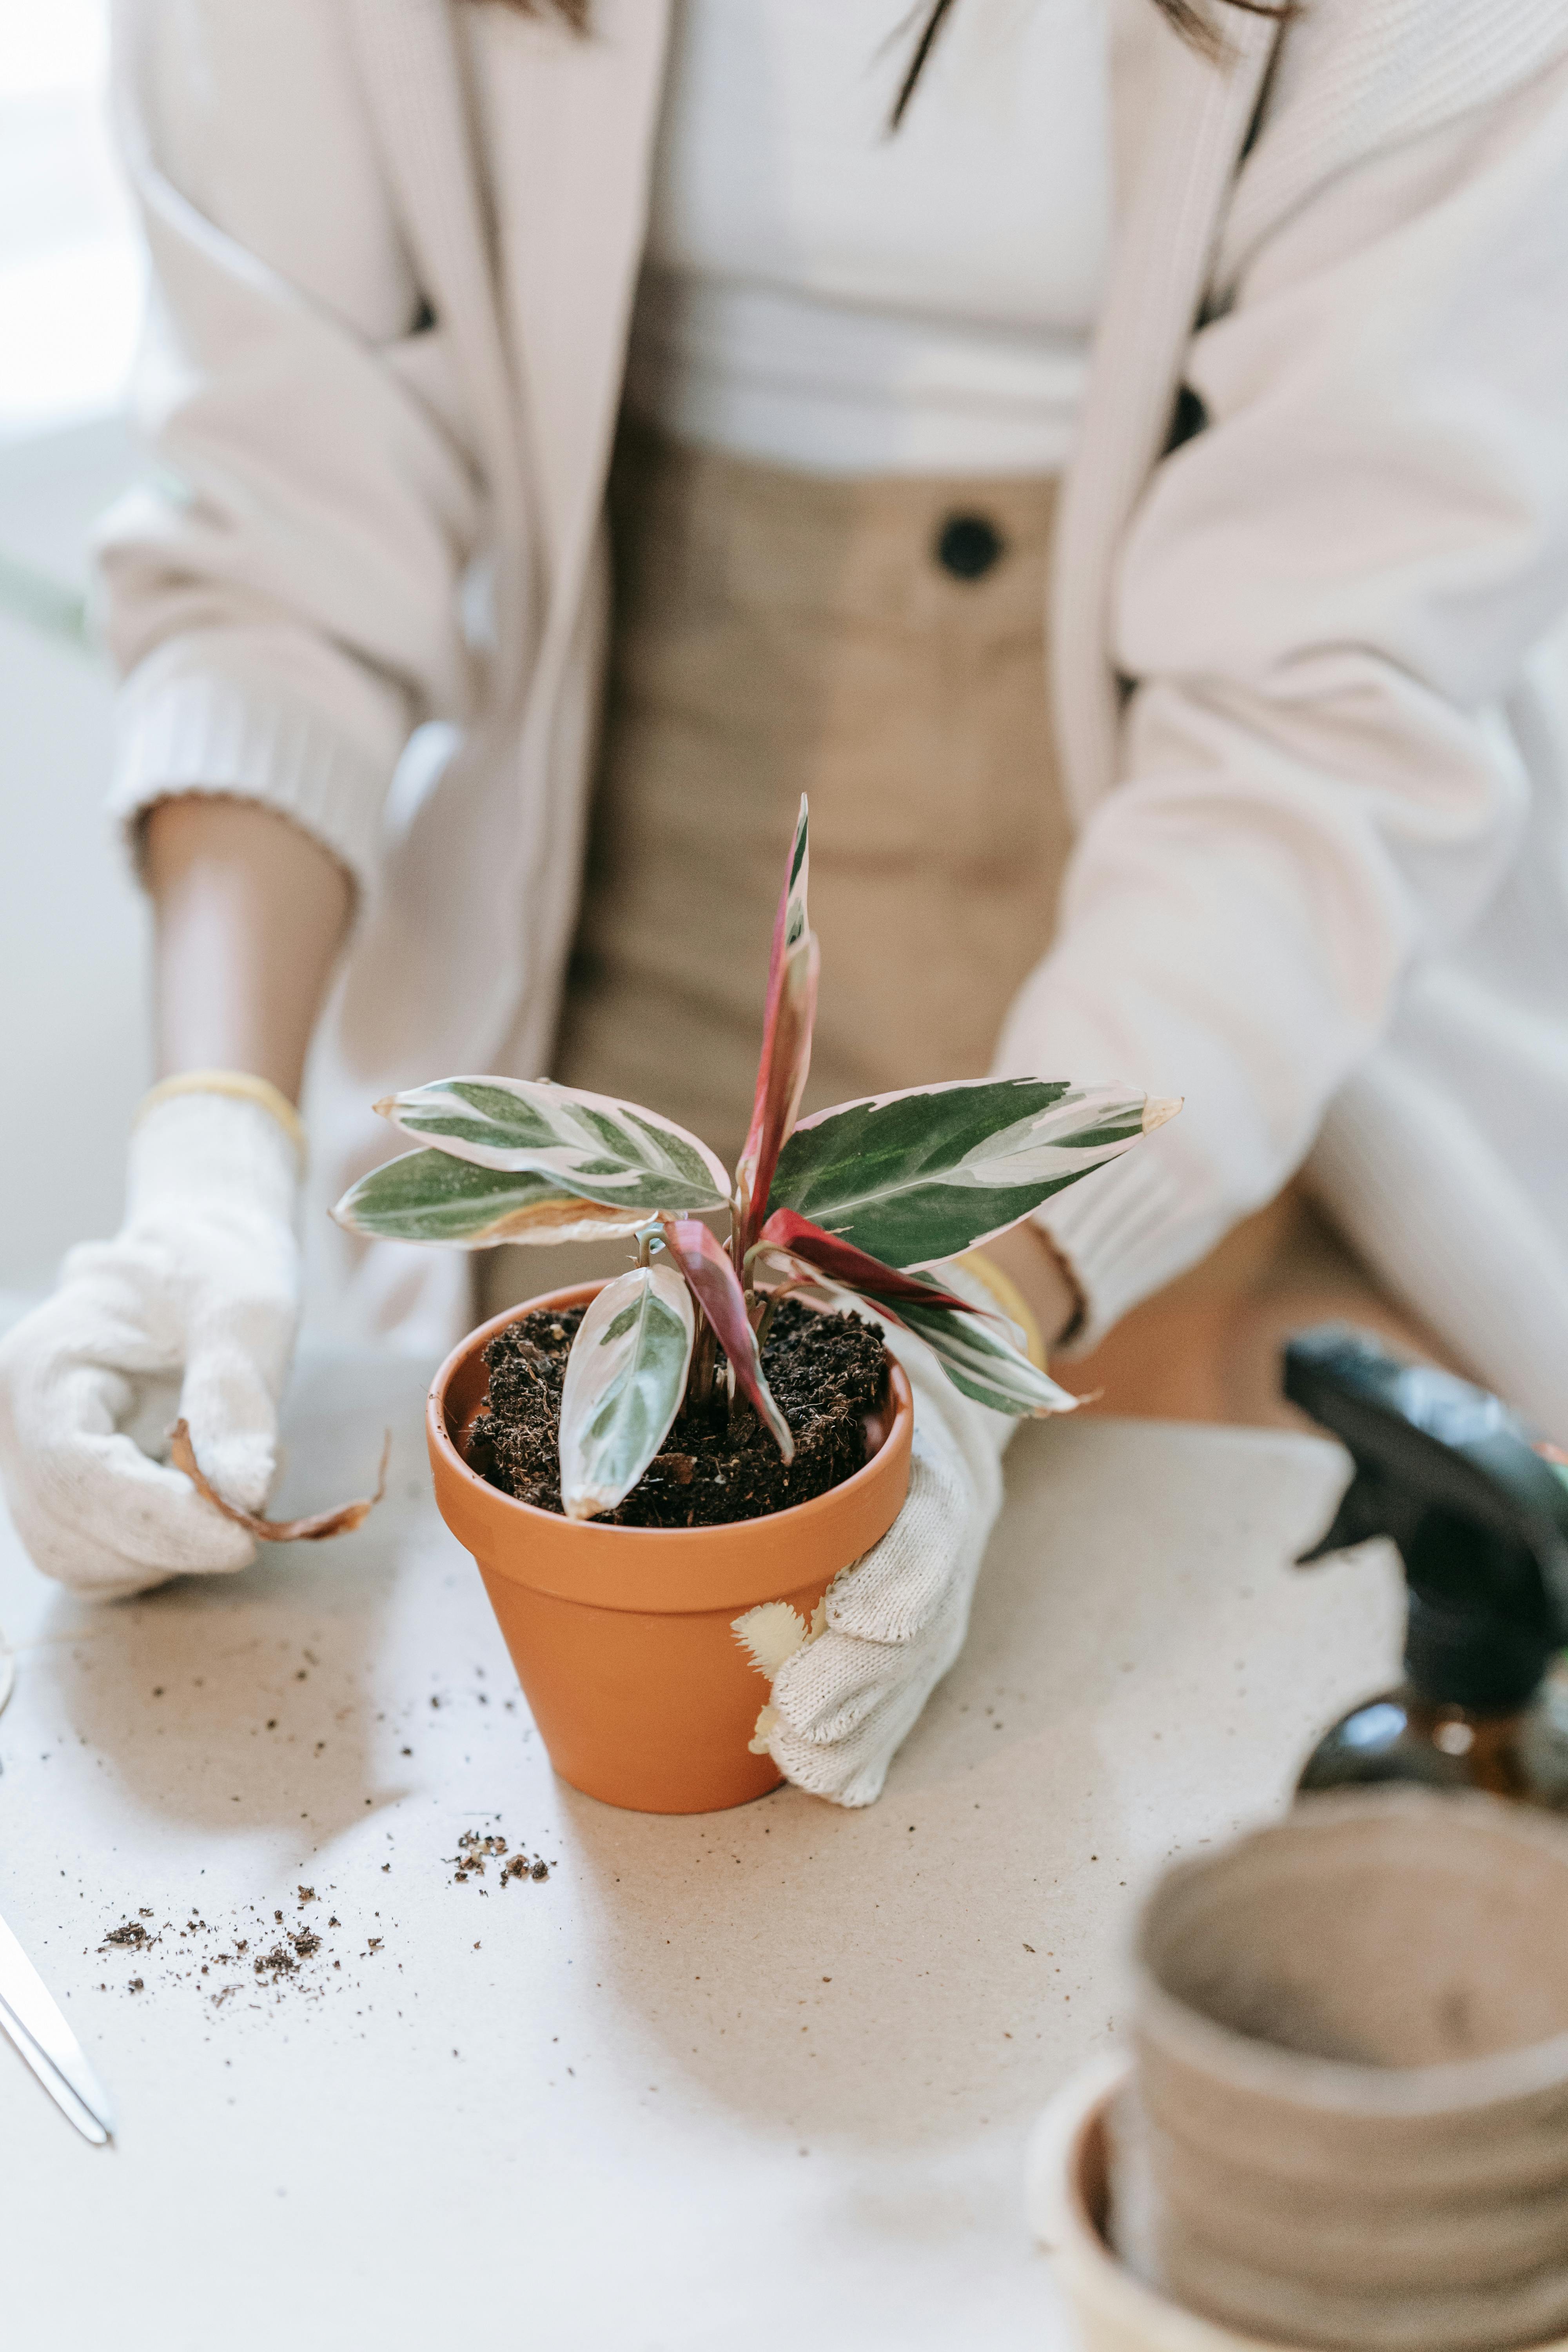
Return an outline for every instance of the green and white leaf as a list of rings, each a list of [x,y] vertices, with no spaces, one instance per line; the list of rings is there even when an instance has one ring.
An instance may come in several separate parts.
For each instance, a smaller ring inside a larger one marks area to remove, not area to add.
[[[809,877],[808,797],[803,793],[800,801],[785,885],[781,946],[785,957],[805,940],[808,929],[807,898]]]
[[[800,1122],[781,1153],[770,1194],[769,1212],[789,1207],[887,1265],[902,1269],[935,1265],[1005,1231],[1051,1196],[1128,1150],[1181,1106],[1154,1100],[1122,1087],[1022,1078],[958,1082],[870,1097],[829,1108]]]
[[[369,1237],[477,1249],[509,1243],[548,1244],[616,1238],[636,1234],[647,1221],[639,1210],[609,1207],[566,1193],[552,1179],[528,1171],[497,1171],[427,1148],[400,1156],[368,1173],[340,1200],[331,1213],[338,1223]]]
[[[951,1309],[899,1301],[898,1318],[933,1349],[949,1379],[965,1395],[1004,1415],[1041,1417],[1075,1409],[1079,1401],[1042,1371],[992,1325]]]
[[[559,1192],[640,1213],[698,1214],[728,1205],[731,1187],[727,1171],[706,1145],[673,1122],[634,1104],[544,1081],[488,1076],[449,1078],[400,1093],[375,1106],[395,1126],[461,1160],[493,1170],[550,1177]]]
[[[666,1260],[632,1269],[600,1290],[583,1318],[567,1360],[559,1426],[563,1507],[568,1519],[584,1520],[614,1508],[638,1482],[661,1447],[684,1397],[695,1336],[695,1313],[685,1280],[673,1264]]]

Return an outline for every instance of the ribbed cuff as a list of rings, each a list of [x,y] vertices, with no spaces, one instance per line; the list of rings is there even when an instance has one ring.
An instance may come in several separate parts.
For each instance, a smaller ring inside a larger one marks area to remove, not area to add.
[[[214,1094],[256,1103],[276,1120],[293,1144],[302,1174],[308,1164],[307,1131],[296,1108],[271,1082],[250,1072],[221,1068],[203,1068],[176,1073],[157,1082],[144,1096],[133,1114],[133,1126],[152,1114],[161,1103],[186,1094]]]
[[[266,680],[247,678],[215,667],[131,677],[120,697],[116,759],[109,804],[136,857],[140,819],[160,800],[192,792],[254,800],[290,818],[345,866],[363,894],[372,883],[390,765],[309,704]]]
[[[300,1182],[300,1155],[292,1139],[274,1117],[258,1102],[214,1094],[182,1094],[152,1106],[137,1122],[131,1137],[128,1159],[127,1214],[132,1218],[142,1209],[175,1202],[205,1202],[216,1199],[236,1213],[258,1211],[280,1225],[291,1223]]]
[[[1085,1300],[1083,1321],[1062,1353],[1068,1359],[1091,1350],[1126,1311],[1192,1265],[1222,1235],[1225,1219],[1213,1213],[1195,1223],[1190,1171],[1184,1173],[1163,1130],[1136,1143],[1118,1160],[1094,1171],[1044,1204],[1034,1218],[1066,1263]]]

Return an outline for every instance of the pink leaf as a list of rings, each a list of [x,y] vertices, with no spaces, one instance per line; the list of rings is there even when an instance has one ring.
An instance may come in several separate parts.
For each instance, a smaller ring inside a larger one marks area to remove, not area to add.
[[[819,965],[818,945],[808,926],[807,892],[809,871],[808,808],[803,794],[786,876],[774,922],[762,1048],[751,1125],[737,1170],[739,1255],[755,1241],[755,1221],[764,1210],[778,1157],[794,1127],[809,1069]]]
[[[786,1465],[793,1460],[795,1446],[791,1431],[766,1382],[742,1285],[726,1251],[705,1224],[695,1219],[665,1219],[661,1224],[665,1243],[724,1349],[738,1383],[771,1432]]]
[[[793,1210],[780,1209],[768,1217],[759,1238],[821,1270],[838,1284],[880,1301],[903,1299],[972,1314],[977,1311],[971,1301],[894,1268],[829,1233]]]

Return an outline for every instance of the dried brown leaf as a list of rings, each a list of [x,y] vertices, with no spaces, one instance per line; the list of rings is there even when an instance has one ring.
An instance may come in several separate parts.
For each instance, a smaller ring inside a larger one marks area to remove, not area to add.
[[[172,1433],[171,1457],[174,1465],[188,1476],[202,1496],[226,1517],[261,1540],[274,1543],[326,1539],[356,1529],[384,1496],[392,1432],[386,1431],[374,1494],[308,1517],[276,1522],[230,1505],[215,1489],[198,1466],[186,1421],[177,1421]]]

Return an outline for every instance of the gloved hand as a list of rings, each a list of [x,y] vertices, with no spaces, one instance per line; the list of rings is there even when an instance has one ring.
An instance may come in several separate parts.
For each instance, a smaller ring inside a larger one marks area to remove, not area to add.
[[[884,1326],[887,1342],[909,1375],[915,1402],[909,1500],[895,1525],[878,1545],[834,1580],[812,1633],[778,1668],[757,1735],[792,1783],[846,1806],[869,1805],[880,1793],[893,1756],[963,1646],[976,1573],[1002,1499],[1001,1459],[1016,1422],[968,1400],[953,1386],[924,1344],[897,1326]],[[950,1265],[942,1268],[942,1282],[994,1313],[995,1301],[973,1276]]]
[[[297,1325],[300,1277],[293,1219],[301,1156],[292,1137],[260,1102],[217,1092],[184,1092],[153,1102],[134,1129],[130,1150],[126,1223],[114,1240],[80,1245],[67,1255],[58,1289],[0,1342],[0,1475],[18,1534],[38,1568],[79,1591],[100,1598],[127,1597],[179,1572],[236,1571],[255,1559],[255,1539],[201,1498],[187,1478],[156,1460],[177,1417],[188,1421],[197,1462],[224,1497],[255,1512],[263,1508],[277,1466],[277,1409]]]

